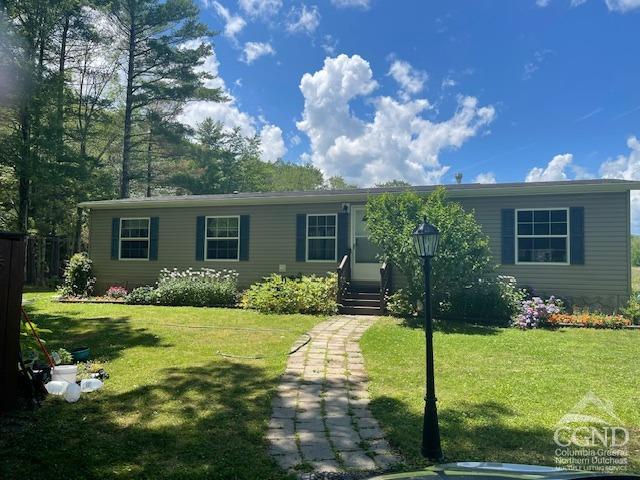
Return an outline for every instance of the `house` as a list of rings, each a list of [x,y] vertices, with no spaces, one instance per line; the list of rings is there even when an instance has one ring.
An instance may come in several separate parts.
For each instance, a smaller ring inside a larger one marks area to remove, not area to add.
[[[83,202],[80,206],[90,210],[90,255],[94,262],[98,291],[116,283],[131,287],[154,283],[162,268],[206,267],[237,270],[241,287],[245,287],[274,272],[286,274],[323,274],[340,266],[355,290],[370,293],[361,295],[362,302],[351,301],[354,305],[378,307],[381,277],[376,248],[367,237],[364,207],[368,197],[386,192],[401,192],[406,188],[368,188],[336,191],[249,193],[153,197]],[[609,310],[624,306],[631,293],[630,242],[630,190],[640,189],[640,182],[617,180],[584,180],[537,183],[465,184],[446,186],[449,198],[462,204],[467,211],[472,210],[490,240],[490,246],[501,274],[514,276],[522,286],[527,286],[544,295],[559,295],[573,304]],[[433,191],[433,185],[411,188],[421,194]],[[396,273],[391,273],[391,284],[401,280]]]

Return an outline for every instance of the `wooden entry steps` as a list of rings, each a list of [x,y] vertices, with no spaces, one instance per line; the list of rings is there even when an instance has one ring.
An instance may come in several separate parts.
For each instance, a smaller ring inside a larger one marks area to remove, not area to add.
[[[341,314],[356,315],[382,315],[381,305],[380,286],[378,283],[349,283],[339,305],[339,311]]]

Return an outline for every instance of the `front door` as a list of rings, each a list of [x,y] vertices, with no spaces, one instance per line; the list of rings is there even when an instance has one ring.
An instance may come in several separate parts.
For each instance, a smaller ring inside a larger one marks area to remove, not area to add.
[[[351,229],[352,235],[351,244],[352,248],[351,257],[351,278],[355,281],[380,281],[380,264],[377,257],[380,252],[377,246],[374,245],[369,238],[365,217],[365,206],[354,206],[351,210],[351,216],[352,222]]]

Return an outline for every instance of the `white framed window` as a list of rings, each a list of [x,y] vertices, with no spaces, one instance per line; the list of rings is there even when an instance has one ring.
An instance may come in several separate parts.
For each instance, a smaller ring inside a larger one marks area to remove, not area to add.
[[[516,235],[516,264],[546,264],[569,265],[569,238],[570,234],[569,227],[569,208],[555,208],[537,209],[516,209],[515,227]]]
[[[306,247],[306,260],[311,262],[316,261],[321,262],[332,261],[336,262],[337,250],[337,214],[307,214],[306,231],[306,239],[307,243]]]
[[[137,218],[120,218],[119,243],[119,260],[149,260],[150,230],[150,217],[139,217]]]
[[[212,261],[239,261],[240,225],[240,216],[208,216],[205,222],[205,249],[204,256],[205,260]]]

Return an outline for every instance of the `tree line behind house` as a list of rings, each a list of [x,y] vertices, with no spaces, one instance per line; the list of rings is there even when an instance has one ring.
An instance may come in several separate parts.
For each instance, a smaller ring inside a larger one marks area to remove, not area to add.
[[[233,129],[207,118],[193,129],[178,121],[185,105],[193,101],[229,102],[222,88],[212,86],[211,77],[202,66],[211,53],[212,32],[199,19],[199,11],[193,0],[62,0],[6,0],[0,3],[0,195],[0,229],[72,237],[77,251],[84,223],[83,212],[75,207],[80,201],[166,194],[211,194],[238,191],[273,191],[352,187],[340,177],[325,178],[320,170],[310,164],[262,161],[259,136],[246,136],[237,128]]]

